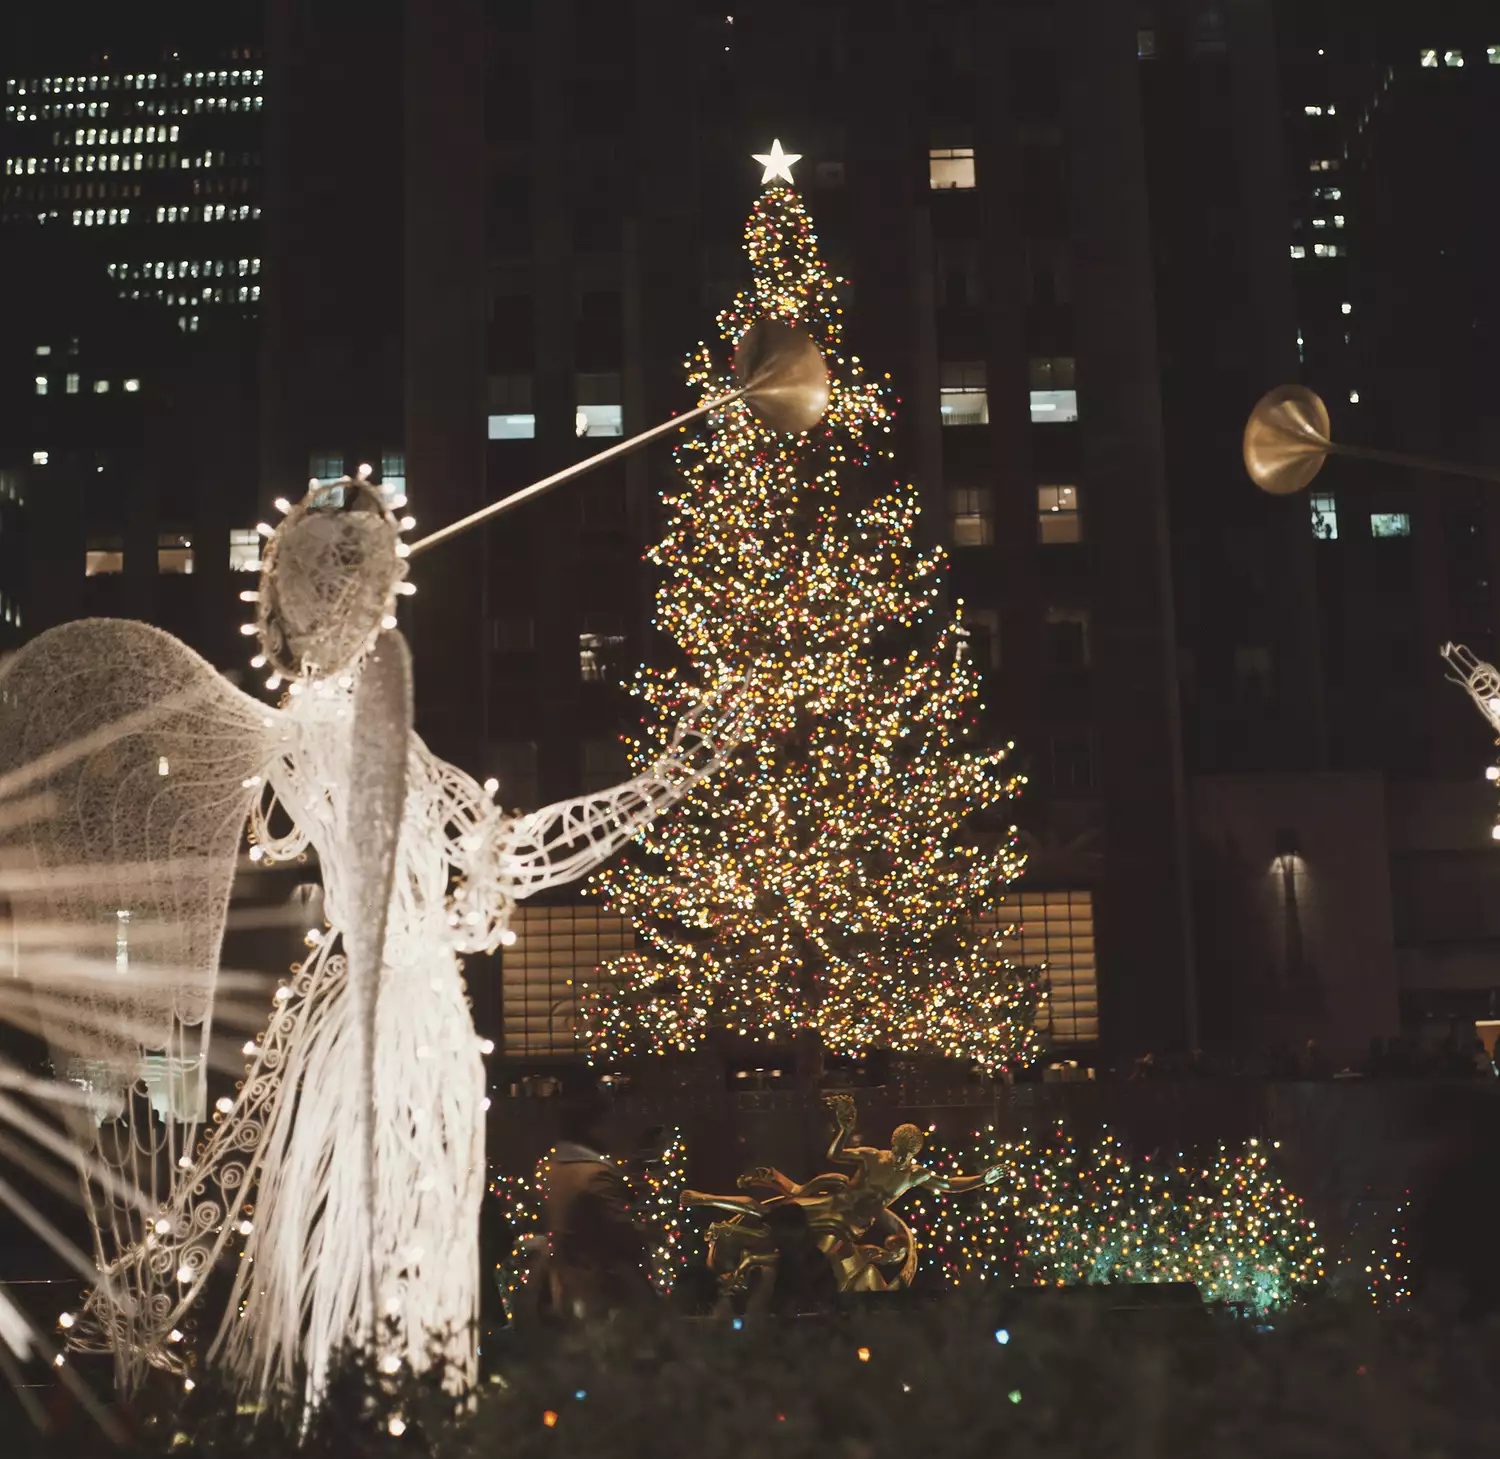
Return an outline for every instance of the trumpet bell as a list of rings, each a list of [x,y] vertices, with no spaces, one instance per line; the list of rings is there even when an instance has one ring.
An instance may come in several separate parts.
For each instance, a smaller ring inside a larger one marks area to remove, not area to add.
[[[775,432],[800,433],[811,429],[822,417],[830,401],[829,375],[818,345],[806,334],[778,321],[766,319],[756,322],[739,341],[734,356],[734,376],[745,392],[743,398],[760,420]]]
[[[1243,458],[1248,474],[1258,487],[1272,495],[1290,495],[1305,488],[1315,478],[1332,446],[1328,412],[1319,395],[1301,385],[1285,385],[1268,392],[1257,402],[1246,424],[1242,444]]]

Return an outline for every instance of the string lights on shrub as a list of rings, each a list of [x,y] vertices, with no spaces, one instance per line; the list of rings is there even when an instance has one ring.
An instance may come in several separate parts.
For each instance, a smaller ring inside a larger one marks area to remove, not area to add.
[[[632,1216],[646,1227],[653,1283],[664,1296],[670,1293],[687,1258],[679,1197],[686,1184],[686,1143],[680,1132],[674,1132],[660,1160],[651,1164],[633,1180]],[[513,1317],[520,1293],[525,1285],[530,1264],[525,1253],[529,1238],[546,1238],[546,1194],[550,1155],[538,1161],[532,1175],[497,1175],[490,1184],[488,1198],[500,1201],[503,1214],[514,1233],[513,1252],[496,1266],[507,1310]]]
[[[1001,1180],[959,1202],[914,1197],[905,1210],[923,1248],[923,1266],[952,1287],[977,1284],[1065,1286],[1087,1283],[1192,1282],[1206,1301],[1240,1304],[1258,1313],[1279,1309],[1324,1279],[1324,1248],[1300,1198],[1288,1191],[1272,1167],[1274,1148],[1253,1139],[1235,1151],[1222,1145],[1206,1161],[1135,1158],[1109,1133],[1084,1150],[1061,1124],[1042,1136],[1000,1143],[992,1130],[974,1133],[967,1149],[950,1153],[931,1137],[923,1162],[940,1171],[1000,1166]]]
[[[655,623],[680,649],[679,666],[641,671],[632,687],[643,706],[643,733],[626,743],[633,761],[646,763],[697,684],[740,681],[746,738],[736,763],[640,839],[631,858],[598,874],[592,890],[634,923],[639,950],[606,965],[579,991],[585,1037],[595,1059],[692,1049],[711,1029],[771,1041],[814,1029],[832,1051],[855,1054],[872,1047],[942,1052],[998,1071],[1032,1061],[1040,978],[1005,958],[1002,936],[965,930],[1022,868],[1013,828],[985,847],[966,831],[974,814],[1014,796],[1024,780],[1005,769],[1006,751],[966,748],[978,725],[979,673],[965,658],[963,618],[938,602],[945,553],[916,547],[917,493],[893,474],[891,393],[843,343],[843,307],[802,201],[775,170],[745,228],[753,281],[718,318],[720,338],[732,347],[757,320],[776,319],[809,334],[825,354],[831,399],[821,423],[803,435],[776,434],[740,403],[710,415],[677,446],[681,485],[665,499],[669,524],[649,558],[663,570]],[[688,382],[703,400],[729,389],[727,359],[705,344],[688,359]]]

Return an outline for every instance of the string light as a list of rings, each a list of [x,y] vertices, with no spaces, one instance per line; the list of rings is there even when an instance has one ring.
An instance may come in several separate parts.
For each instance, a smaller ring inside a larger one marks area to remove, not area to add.
[[[674,1132],[659,1161],[649,1164],[636,1184],[632,1215],[647,1229],[652,1282],[664,1296],[670,1293],[687,1260],[680,1196],[686,1185],[686,1143],[680,1132]],[[545,1237],[547,1230],[545,1207],[549,1157],[539,1160],[531,1177],[499,1175],[490,1183],[490,1197],[500,1201],[505,1220],[515,1230],[517,1251],[527,1237]],[[525,1262],[515,1256],[498,1265],[507,1312],[514,1318],[516,1302],[525,1283]]]
[[[1288,1191],[1272,1168],[1268,1146],[1253,1140],[1234,1152],[1221,1145],[1207,1162],[1136,1160],[1107,1132],[1091,1149],[1081,1150],[1063,1125],[1045,1135],[1006,1143],[976,1131],[968,1148],[955,1155],[930,1138],[923,1162],[943,1174],[997,1165],[1000,1179],[956,1202],[915,1195],[906,1209],[927,1270],[956,1288],[986,1283],[1056,1286],[1116,1282],[1192,1282],[1206,1301],[1243,1305],[1258,1313],[1278,1309],[1324,1279],[1324,1248],[1300,1198]]]
[[[739,403],[709,415],[676,448],[682,483],[666,500],[667,533],[648,555],[663,571],[655,626],[675,641],[688,667],[640,671],[631,688],[643,706],[643,733],[625,743],[635,767],[651,764],[702,687],[736,680],[746,740],[734,763],[638,837],[632,857],[600,872],[589,890],[632,921],[639,947],[579,985],[581,1028],[594,1061],[692,1049],[713,1029],[771,1041],[810,1028],[831,1051],[856,1055],[872,1047],[943,1053],[999,1072],[1034,1060],[1040,975],[1012,964],[1001,946],[1008,929],[974,930],[1024,864],[1012,829],[989,847],[968,832],[971,817],[1014,796],[1025,780],[1004,768],[1007,751],[965,748],[978,729],[980,672],[965,656],[963,621],[939,603],[945,553],[917,548],[918,494],[894,476],[889,393],[843,345],[840,299],[799,194],[772,181],[755,204],[745,232],[753,282],[718,319],[720,337],[732,347],[754,322],[771,317],[811,334],[830,368],[830,406],[819,425],[797,437],[775,433]],[[732,386],[721,360],[704,344],[688,359],[688,383],[705,400]]]

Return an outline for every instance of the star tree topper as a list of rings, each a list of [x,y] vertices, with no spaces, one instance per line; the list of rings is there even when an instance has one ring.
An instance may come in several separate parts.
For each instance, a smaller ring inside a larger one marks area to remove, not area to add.
[[[800,160],[803,154],[792,154],[784,152],[780,140],[775,139],[769,154],[752,154],[753,160],[761,164],[763,169],[762,184],[781,178],[789,184],[793,182],[790,166]]]

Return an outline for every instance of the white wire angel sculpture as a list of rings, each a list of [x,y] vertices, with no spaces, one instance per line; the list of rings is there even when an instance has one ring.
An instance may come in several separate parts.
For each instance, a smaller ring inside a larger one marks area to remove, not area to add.
[[[734,736],[714,695],[682,723],[666,755],[645,774],[611,790],[514,817],[469,776],[434,757],[413,731],[409,653],[394,624],[397,595],[408,590],[400,525],[364,476],[313,490],[267,535],[255,626],[272,688],[289,681],[279,710],[241,693],[177,639],[139,622],[93,620],[44,633],[0,669],[0,767],[59,757],[44,785],[56,809],[12,836],[40,870],[88,865],[98,874],[53,886],[45,875],[13,914],[94,932],[102,925],[127,927],[132,955],[174,972],[161,996],[146,997],[117,1037],[58,1028],[94,1051],[84,1081],[105,1107],[81,1134],[109,1162],[163,1182],[153,1216],[96,1202],[96,1255],[105,1274],[77,1334],[114,1350],[119,1381],[133,1385],[148,1366],[179,1368],[178,1324],[233,1241],[244,1240],[230,1302],[212,1348],[249,1392],[299,1383],[315,1401],[332,1355],[346,1343],[374,1351],[385,1372],[442,1359],[454,1385],[472,1382],[478,1294],[477,1224],[484,1183],[482,1054],[466,1002],[460,958],[503,942],[515,901],[584,876],[722,762]],[[201,1142],[201,1077],[228,899],[247,820],[253,860],[272,862],[317,853],[328,929],[309,933],[310,954],[283,987],[236,1097],[222,1099]],[[139,1108],[152,1093],[142,1060],[161,1059],[171,1089],[153,1119]]]

